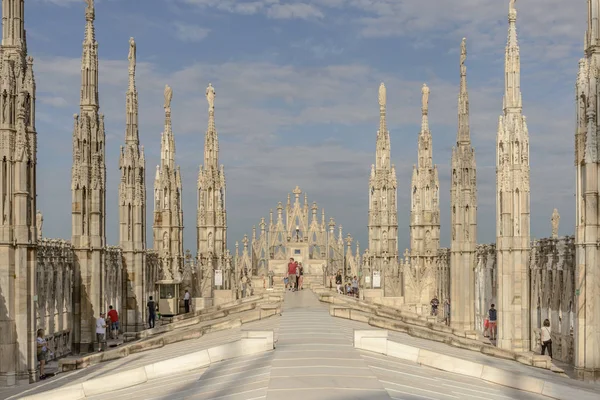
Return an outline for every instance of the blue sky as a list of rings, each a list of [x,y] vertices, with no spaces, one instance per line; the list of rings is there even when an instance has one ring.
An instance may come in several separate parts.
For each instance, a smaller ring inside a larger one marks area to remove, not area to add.
[[[502,106],[504,49],[506,40],[508,1],[459,0],[96,0],[96,29],[100,58],[100,105],[106,117],[107,149],[107,243],[118,244],[117,184],[119,146],[124,143],[128,40],[133,35],[137,43],[140,138],[146,152],[148,192],[148,243],[151,247],[152,191],[155,168],[159,161],[160,135],[163,128],[163,88],[166,83],[173,87],[172,113],[178,161],[183,172],[185,247],[195,251],[197,169],[203,158],[203,138],[207,122],[205,88],[211,81],[216,90],[216,120],[220,138],[220,162],[225,165],[230,248],[275,208],[297,184],[332,217],[365,248],[367,241],[367,202],[370,165],[374,162],[375,138],[378,125],[377,89],[382,80],[388,88],[388,122],[398,178],[399,252],[409,246],[409,200],[412,166],[415,162],[420,119],[420,88],[425,81],[430,87],[430,121],[433,138],[434,162],[438,165],[441,184],[442,246],[449,246],[449,169],[452,145],[456,142],[459,51],[462,37],[467,37],[472,137],[478,166],[479,217],[478,240],[481,244],[495,241],[495,137]],[[519,39],[521,47],[523,104],[530,132],[532,237],[550,236],[552,209],[557,206],[561,215],[560,235],[574,233],[574,83],[582,50],[586,19],[586,0],[530,0],[517,2]],[[70,239],[71,201],[70,185],[72,114],[78,113],[81,47],[85,21],[83,0],[26,0],[26,24],[29,52],[34,58],[37,83],[38,177],[38,208],[44,213],[44,236]]]

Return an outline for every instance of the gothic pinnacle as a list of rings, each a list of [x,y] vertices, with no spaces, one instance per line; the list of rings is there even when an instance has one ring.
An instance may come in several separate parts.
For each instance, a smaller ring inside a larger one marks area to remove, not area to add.
[[[428,111],[430,88],[424,83],[422,87],[422,132],[425,132],[429,130],[428,123]]]
[[[469,103],[467,85],[465,61],[467,57],[466,38],[463,38],[461,44],[460,69],[460,89],[458,101],[458,127],[457,142],[470,142],[469,112]]]

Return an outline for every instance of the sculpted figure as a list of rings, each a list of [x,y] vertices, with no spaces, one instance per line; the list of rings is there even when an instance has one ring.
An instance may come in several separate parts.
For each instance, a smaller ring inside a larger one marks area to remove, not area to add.
[[[516,0],[510,0],[509,5],[509,10],[513,11],[515,10],[515,6]]]
[[[134,65],[136,61],[136,46],[135,41],[133,37],[132,36],[129,40],[129,44],[130,46],[129,50],[128,59],[130,63],[130,65]]]
[[[87,5],[87,8],[88,10],[93,8],[94,6],[94,0],[85,0]]]
[[[37,237],[37,238],[39,241],[42,237],[43,220],[43,216],[40,210],[37,210],[36,217]]]
[[[461,50],[460,65],[463,66],[464,66],[467,56],[466,42],[466,38],[463,38],[462,41],[461,46]]]
[[[378,96],[380,108],[384,108],[386,105],[386,88],[383,82],[380,86],[379,89],[379,98]]]
[[[172,90],[170,86],[169,85],[165,85],[164,94],[165,102],[164,107],[170,109],[171,102],[172,96]]]
[[[214,108],[215,91],[211,83],[209,83],[209,85],[206,90],[206,96],[209,106],[209,110],[213,110]]]
[[[557,209],[555,208],[552,215],[551,219],[552,227],[552,237],[554,238],[558,238],[558,233],[560,218],[560,216]]]
[[[430,90],[426,84],[424,82],[422,89],[422,109],[423,113],[427,113],[428,109],[428,103]]]

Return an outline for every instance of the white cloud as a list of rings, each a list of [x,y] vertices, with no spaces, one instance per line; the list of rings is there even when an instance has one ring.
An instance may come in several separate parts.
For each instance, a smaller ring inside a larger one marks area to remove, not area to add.
[[[174,23],[175,29],[175,33],[176,37],[183,41],[190,42],[198,42],[204,39],[209,34],[210,30],[196,25],[179,22]]]

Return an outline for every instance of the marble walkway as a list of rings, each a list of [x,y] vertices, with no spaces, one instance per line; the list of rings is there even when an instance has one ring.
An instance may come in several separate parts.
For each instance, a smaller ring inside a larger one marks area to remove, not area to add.
[[[310,290],[295,293],[286,292],[282,315],[243,325],[243,330],[273,329],[275,333],[276,350],[256,356],[233,359],[214,364],[207,368],[151,381],[142,385],[109,393],[110,400],[183,399],[205,400],[212,399],[243,400],[265,399],[270,400],[320,400],[384,399],[427,400],[437,399],[494,400],[516,399],[533,400],[549,398],[488,383],[481,380],[427,368],[413,363],[353,349],[353,329],[374,329],[365,324],[331,317],[328,311],[329,305],[320,303]],[[33,394],[100,376],[111,374],[239,339],[240,328],[225,332],[216,332],[195,340],[180,342],[157,349],[70,373],[61,374],[50,380],[26,387],[26,392],[16,393],[0,392],[0,399],[17,399],[24,394]],[[90,399],[107,399],[107,394]]]

